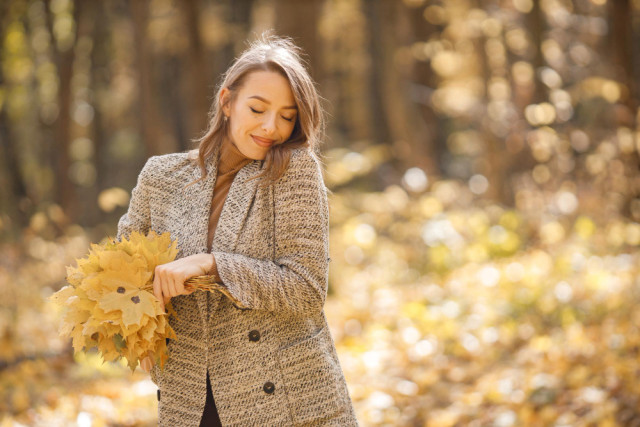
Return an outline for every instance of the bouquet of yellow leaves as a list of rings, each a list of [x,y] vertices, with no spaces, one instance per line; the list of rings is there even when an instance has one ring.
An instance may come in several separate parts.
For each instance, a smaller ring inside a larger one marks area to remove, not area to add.
[[[168,321],[168,315],[178,316],[169,303],[166,314],[153,293],[153,279],[156,266],[173,261],[177,254],[177,241],[172,241],[168,232],[159,235],[152,230],[147,236],[135,231],[128,238],[118,242],[111,239],[102,245],[92,244],[88,255],[82,259],[77,259],[78,267],[67,266],[67,280],[69,284],[48,298],[66,309],[58,332],[63,336],[71,337],[75,353],[96,347],[105,361],[114,361],[124,357],[133,373],[141,359],[151,352],[155,353],[156,361],[162,368],[168,357],[166,343],[167,338],[177,338]],[[218,290],[220,285],[212,282],[212,276],[196,276],[185,281],[185,289]]]

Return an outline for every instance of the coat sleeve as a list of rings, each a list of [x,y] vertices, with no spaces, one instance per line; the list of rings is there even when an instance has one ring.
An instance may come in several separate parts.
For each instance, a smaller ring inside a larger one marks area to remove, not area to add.
[[[328,282],[329,244],[329,217],[327,193],[323,180],[319,161],[308,150],[304,149],[292,154],[287,171],[273,186],[274,198],[274,210],[275,260],[263,260],[226,252],[212,252],[223,284],[234,299],[240,302],[245,308],[275,311],[287,311],[301,314],[322,310],[326,297]]]
[[[128,210],[119,220],[117,229],[116,240],[120,242],[123,236],[128,238],[131,232],[136,231],[140,232],[146,235],[150,229],[151,221],[149,199],[149,188],[147,184],[147,178],[153,158],[149,158],[143,167],[137,179],[136,185],[132,191]]]
[[[148,159],[138,176],[136,185],[132,190],[128,211],[119,219],[117,230],[116,240],[121,241],[122,237],[128,238],[131,232],[138,231],[146,235],[150,229],[151,223],[149,199],[148,174],[150,170],[153,157]],[[153,383],[158,385],[158,365],[155,363],[150,372],[150,377]]]

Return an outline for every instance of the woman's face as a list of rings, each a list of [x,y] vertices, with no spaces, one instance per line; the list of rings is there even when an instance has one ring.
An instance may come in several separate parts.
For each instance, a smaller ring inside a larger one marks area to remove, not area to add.
[[[247,76],[234,101],[223,107],[223,113],[229,117],[230,136],[232,141],[242,154],[249,158],[256,160],[263,160],[271,147],[284,142],[289,139],[295,125],[297,113],[296,103],[287,79],[277,72],[269,71],[254,71]],[[224,88],[221,93],[221,101],[230,95],[228,89]]]

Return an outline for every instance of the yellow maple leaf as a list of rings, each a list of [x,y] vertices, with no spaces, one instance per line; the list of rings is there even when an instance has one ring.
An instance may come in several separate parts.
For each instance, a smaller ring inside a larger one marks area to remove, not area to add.
[[[85,346],[86,339],[83,333],[83,328],[79,325],[74,325],[71,332],[72,342],[73,347],[75,352],[80,352]]]
[[[154,317],[156,314],[162,312],[154,295],[147,291],[135,290],[133,291],[122,288],[122,292],[119,290],[106,293],[99,302],[99,307],[107,312],[117,310],[122,311],[122,322],[124,326],[135,324],[141,325],[143,315]]]
[[[158,324],[157,320],[155,318],[149,317],[145,325],[140,327],[139,329],[135,331],[138,337],[142,341],[152,341],[157,330]]]
[[[95,301],[99,301],[106,294],[120,290],[130,291],[139,290],[148,283],[151,277],[151,273],[143,270],[138,269],[135,265],[127,264],[117,269],[102,271],[97,273],[93,273],[82,281],[80,288],[86,291],[89,298]]]
[[[68,285],[62,288],[47,298],[51,301],[61,305],[65,304],[67,300],[71,297],[75,295],[75,290],[74,286]]]
[[[90,252],[86,259],[77,259],[78,267],[85,275],[91,274],[89,273],[100,271],[99,258],[95,254]]]
[[[133,253],[138,254],[145,258],[147,262],[149,270],[153,271],[157,265],[164,264],[174,260],[177,255],[177,241],[171,241],[170,233],[164,233],[160,235],[156,233],[152,230],[147,237],[137,232],[132,232],[128,244],[124,246]]]
[[[98,256],[100,268],[104,271],[117,271],[121,269],[125,269],[128,271],[146,271],[148,268],[147,262],[143,256],[139,254],[130,255],[124,251],[105,250],[97,253],[97,258]]]
[[[66,277],[67,281],[74,287],[78,286],[81,282],[85,275],[83,271],[79,268],[77,267],[67,266],[66,269],[67,274]]]

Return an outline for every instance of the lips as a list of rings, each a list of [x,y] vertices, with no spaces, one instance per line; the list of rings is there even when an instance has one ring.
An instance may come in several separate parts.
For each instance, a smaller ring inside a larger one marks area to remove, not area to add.
[[[252,139],[259,145],[263,147],[271,147],[275,141],[276,140],[271,139],[267,139],[251,135]]]

